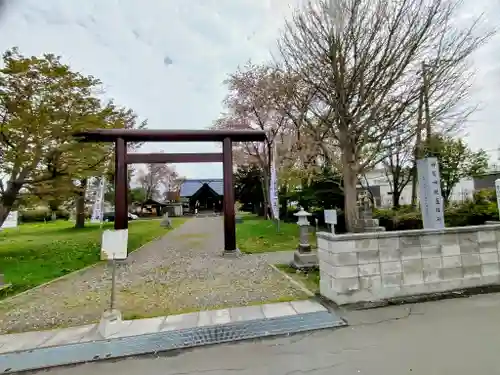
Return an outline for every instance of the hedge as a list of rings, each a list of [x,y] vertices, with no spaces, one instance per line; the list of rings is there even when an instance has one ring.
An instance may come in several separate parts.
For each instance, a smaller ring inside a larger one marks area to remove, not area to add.
[[[452,227],[474,225],[481,225],[488,221],[494,221],[499,220],[499,215],[496,198],[496,194],[494,189],[486,189],[478,191],[474,194],[473,199],[459,203],[451,203],[445,210],[445,222],[447,227]],[[378,209],[374,210],[373,218],[379,219],[379,225],[385,227],[387,231],[417,229],[422,229],[423,225],[420,210],[407,205],[401,206],[397,209]],[[327,228],[324,219],[324,208],[311,207],[307,210],[312,214],[309,220],[313,227],[315,224],[315,219],[318,219],[318,225],[322,228]],[[280,211],[280,219],[286,222],[297,222],[297,217],[293,215],[298,212],[298,208],[288,207],[289,209]],[[335,228],[336,233],[346,233],[345,216],[342,210],[337,209],[337,224]]]
[[[321,228],[326,229],[327,226],[324,219],[324,209],[312,207],[307,211],[312,214],[309,218],[310,225],[315,227],[316,223],[316,218],[318,221],[318,226]],[[337,223],[338,223],[335,227],[335,232],[340,234],[346,232],[345,220],[345,216],[342,210],[336,208],[337,214]],[[294,214],[298,212],[298,208],[293,208],[289,207],[287,211],[280,214],[280,219],[286,222],[297,222],[297,218]]]
[[[445,210],[445,223],[447,227],[454,227],[474,225],[481,225],[488,221],[494,221],[499,220],[499,214],[494,190],[485,189],[475,193],[473,199],[459,203],[451,203]],[[378,219],[381,226],[385,227],[387,231],[398,230],[419,229],[423,228],[421,214],[419,210],[413,210],[409,205],[396,210],[392,209],[383,209],[375,210],[374,217]]]
[[[32,210],[20,211],[19,216],[20,221],[24,223],[37,222],[52,221],[52,211],[48,210],[40,209]],[[56,219],[68,220],[70,216],[69,212],[64,210],[55,210]]]

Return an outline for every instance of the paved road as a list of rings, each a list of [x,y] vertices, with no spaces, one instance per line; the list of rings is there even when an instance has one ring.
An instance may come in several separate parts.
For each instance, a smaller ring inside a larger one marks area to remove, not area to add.
[[[368,374],[373,375],[480,375],[500,374],[500,293],[460,299],[346,313],[345,317],[350,321],[351,327],[330,331],[324,331],[276,339],[215,346],[186,351],[179,354],[153,358],[130,359],[114,362],[88,364],[72,368],[49,370],[49,375],[204,375],[208,374],[221,375],[334,375]]]

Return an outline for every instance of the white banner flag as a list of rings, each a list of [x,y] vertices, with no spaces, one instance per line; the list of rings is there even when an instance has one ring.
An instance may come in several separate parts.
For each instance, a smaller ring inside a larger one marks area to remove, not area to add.
[[[275,219],[279,219],[279,206],[278,187],[278,183],[276,167],[277,155],[277,148],[275,143],[271,156],[270,184],[270,190],[269,188],[270,197],[270,201],[273,215]]]
[[[95,223],[99,223],[103,221],[104,199],[105,190],[106,182],[104,176],[103,176],[100,181],[99,187],[96,194],[96,198],[93,206],[93,210],[91,218],[91,222]]]

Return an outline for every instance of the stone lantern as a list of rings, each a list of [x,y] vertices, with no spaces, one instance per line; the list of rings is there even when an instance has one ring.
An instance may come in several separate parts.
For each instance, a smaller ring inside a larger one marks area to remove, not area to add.
[[[312,215],[301,207],[299,211],[293,215],[298,217],[297,224],[299,227],[299,242],[298,247],[294,254],[294,259],[291,266],[298,269],[304,269],[316,267],[318,264],[317,255],[311,251],[311,246],[309,242],[309,231],[310,225],[308,219],[308,217]]]
[[[309,241],[309,222],[308,217],[312,215],[301,207],[299,212],[295,213],[294,216],[297,216],[298,219],[297,224],[299,227],[300,242],[299,245],[298,250],[302,252],[310,252],[311,248]]]

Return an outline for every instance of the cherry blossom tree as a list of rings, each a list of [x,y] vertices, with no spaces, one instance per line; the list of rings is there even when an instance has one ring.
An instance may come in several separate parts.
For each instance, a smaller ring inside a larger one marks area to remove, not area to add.
[[[280,104],[286,85],[285,75],[270,64],[257,65],[250,62],[229,76],[225,83],[230,91],[224,101],[225,111],[214,123],[213,128],[218,129],[253,129],[265,131],[267,136],[265,142],[248,142],[235,145],[234,149],[236,164],[256,164],[262,172],[262,185],[265,207],[269,207],[269,189],[271,164],[273,160],[278,165],[286,158],[295,144],[294,134],[289,122],[289,117]],[[271,154],[276,150],[276,155]],[[268,208],[265,213],[270,213]]]
[[[145,193],[145,199],[157,199],[161,194],[161,190],[170,191],[175,184],[178,178],[178,175],[173,166],[166,164],[147,164],[145,170],[141,169],[137,171],[137,181]]]

